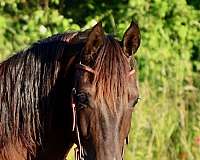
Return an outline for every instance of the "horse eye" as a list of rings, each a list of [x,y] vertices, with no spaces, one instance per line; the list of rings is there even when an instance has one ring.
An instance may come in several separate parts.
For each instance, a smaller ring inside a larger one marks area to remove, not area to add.
[[[141,98],[140,97],[136,98],[136,100],[134,102],[133,106],[135,106]]]
[[[135,99],[131,101],[130,101],[129,105],[130,107],[134,107],[138,102],[141,98],[139,97]]]
[[[138,98],[134,101],[133,106],[135,106],[137,104],[139,99]]]
[[[88,100],[87,95],[86,93],[81,93],[77,94],[77,100],[78,104],[87,104]]]

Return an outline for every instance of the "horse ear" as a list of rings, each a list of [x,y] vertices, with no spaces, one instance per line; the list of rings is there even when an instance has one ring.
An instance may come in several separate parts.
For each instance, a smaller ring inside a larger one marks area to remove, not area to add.
[[[127,55],[127,56],[131,56],[133,52],[134,53],[135,53],[139,47],[140,43],[140,32],[138,24],[133,21],[132,21],[129,27],[126,31],[123,37],[123,41],[122,39],[124,51]]]
[[[85,47],[85,53],[88,54],[94,54],[92,53],[96,52],[97,48],[102,45],[103,41],[104,33],[102,26],[102,23],[100,22],[96,24],[91,30],[88,36]]]

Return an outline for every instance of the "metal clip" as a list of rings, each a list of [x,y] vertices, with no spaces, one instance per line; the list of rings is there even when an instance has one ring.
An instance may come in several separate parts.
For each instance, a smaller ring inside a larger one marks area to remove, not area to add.
[[[72,95],[76,95],[76,89],[74,88],[72,88]]]

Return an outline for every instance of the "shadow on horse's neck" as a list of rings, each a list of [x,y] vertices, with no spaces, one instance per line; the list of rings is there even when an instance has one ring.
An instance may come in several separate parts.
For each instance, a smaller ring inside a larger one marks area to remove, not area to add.
[[[38,160],[48,159],[49,160],[53,160],[59,157],[62,159],[66,156],[71,148],[75,142],[75,136],[73,132],[72,131],[73,120],[71,106],[71,91],[74,85],[75,64],[76,64],[80,56],[76,55],[72,55],[72,56],[65,60],[64,60],[66,63],[63,68],[62,68],[54,85],[51,89],[48,95],[41,100],[44,104],[48,103],[49,108],[48,109],[42,108],[45,110],[40,113],[44,113],[48,116],[41,121],[45,123],[44,125],[43,123],[44,129],[44,133],[43,137],[45,137],[44,142],[41,142],[44,144],[42,148],[42,152],[38,154]],[[47,152],[47,155],[42,154]]]

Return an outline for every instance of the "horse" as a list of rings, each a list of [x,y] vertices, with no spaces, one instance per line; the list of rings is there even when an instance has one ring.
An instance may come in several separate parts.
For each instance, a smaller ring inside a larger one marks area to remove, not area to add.
[[[135,58],[133,57],[140,45],[140,30],[138,24],[132,21],[130,25],[125,32],[121,41],[110,35],[106,35],[100,22],[90,29],[78,32],[67,32],[58,34],[34,43],[30,46],[4,61],[0,63],[0,160],[64,160],[74,144],[77,144],[76,155],[76,159],[85,160],[119,160],[123,159],[123,149],[125,145],[125,140],[128,135],[131,124],[131,118],[134,107],[138,100],[139,94],[137,83],[136,69],[134,65]]]

